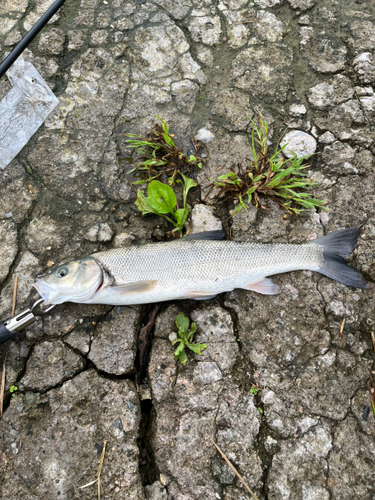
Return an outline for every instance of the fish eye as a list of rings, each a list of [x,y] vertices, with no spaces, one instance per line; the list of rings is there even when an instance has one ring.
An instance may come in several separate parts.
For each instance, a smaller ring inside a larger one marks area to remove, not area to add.
[[[68,269],[67,267],[63,267],[57,270],[57,275],[62,278],[66,276],[68,273]]]

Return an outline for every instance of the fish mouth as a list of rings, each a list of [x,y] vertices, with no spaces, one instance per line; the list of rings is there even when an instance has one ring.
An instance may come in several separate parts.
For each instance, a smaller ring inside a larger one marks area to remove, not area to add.
[[[53,289],[50,285],[40,280],[37,280],[33,285],[33,286],[37,291],[41,297],[42,297],[46,305],[61,303],[56,301],[59,295],[58,291]]]

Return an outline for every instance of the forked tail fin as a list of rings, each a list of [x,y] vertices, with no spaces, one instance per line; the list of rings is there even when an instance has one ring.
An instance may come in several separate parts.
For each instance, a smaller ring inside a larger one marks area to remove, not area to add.
[[[348,257],[355,248],[360,231],[358,228],[351,228],[337,231],[321,238],[313,241],[323,246],[324,252],[324,265],[316,271],[346,285],[358,288],[369,288],[363,276],[356,270],[345,263],[344,259]]]

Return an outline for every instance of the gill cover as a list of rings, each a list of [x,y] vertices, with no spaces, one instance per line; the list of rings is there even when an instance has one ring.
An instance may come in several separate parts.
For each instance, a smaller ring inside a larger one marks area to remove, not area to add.
[[[60,266],[50,270],[44,274],[37,276],[37,282],[33,285],[44,300],[46,304],[60,304],[66,302],[71,302],[82,303],[92,298],[103,282],[103,271],[101,267],[93,257],[87,257]]]

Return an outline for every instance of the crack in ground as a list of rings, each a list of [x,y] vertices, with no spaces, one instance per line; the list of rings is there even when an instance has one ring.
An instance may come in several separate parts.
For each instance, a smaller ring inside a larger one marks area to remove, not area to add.
[[[156,413],[152,399],[142,399],[140,395],[141,422],[140,422],[137,443],[139,451],[139,473],[143,487],[150,485],[159,480],[160,476],[160,472],[158,468],[153,445],[153,430]],[[146,376],[148,367],[154,334],[155,323],[161,308],[160,304],[152,304],[142,310],[140,316],[140,326],[137,343],[137,351],[135,361],[136,374],[134,378],[139,393],[138,387],[142,382]]]

